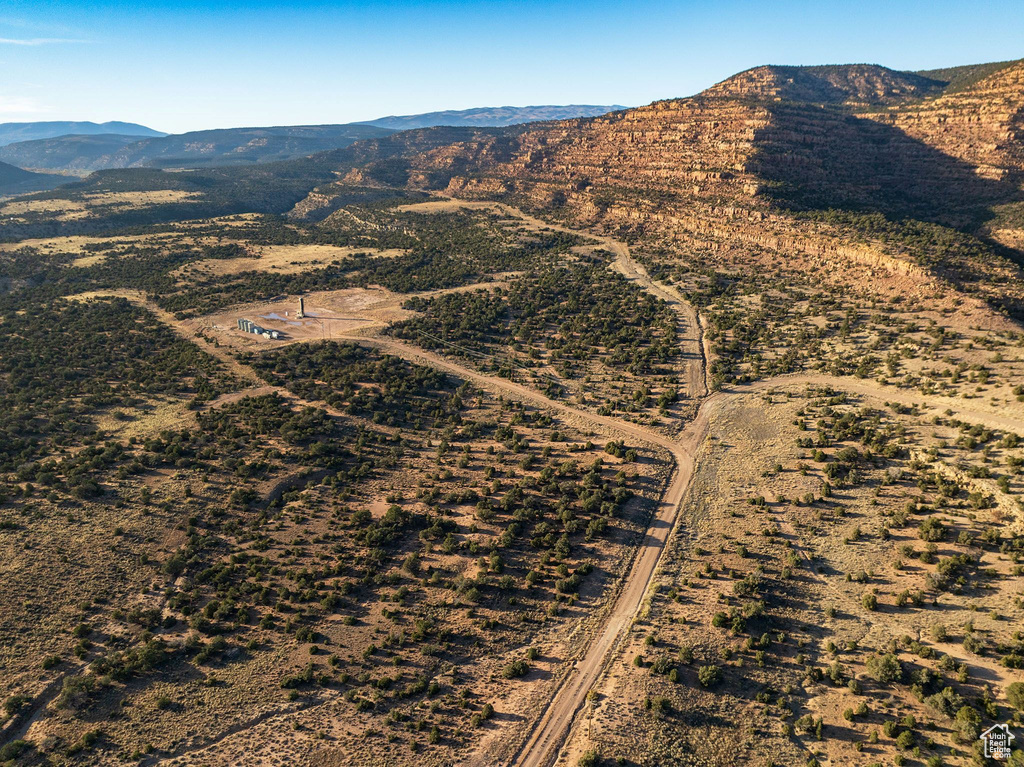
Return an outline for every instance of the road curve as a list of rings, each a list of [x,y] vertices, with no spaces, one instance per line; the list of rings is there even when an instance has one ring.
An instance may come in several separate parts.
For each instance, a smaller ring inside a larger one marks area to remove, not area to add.
[[[684,325],[681,342],[684,351],[687,355],[686,378],[689,396],[697,398],[710,394],[707,379],[707,363],[699,317],[695,309],[675,287],[654,281],[644,266],[632,257],[626,243],[609,236],[575,230],[543,221],[509,205],[481,203],[481,206],[492,205],[510,216],[515,217],[534,227],[583,236],[596,241],[611,252],[615,258],[610,266],[629,282],[635,282],[646,291],[670,305]]]
[[[1024,432],[1024,415],[1018,416],[949,397],[927,396],[881,384],[873,380],[808,373],[789,374],[733,387],[705,398],[694,420],[674,439],[624,420],[601,416],[549,398],[531,388],[503,378],[486,375],[437,354],[387,337],[347,335],[334,338],[373,347],[416,363],[440,369],[492,391],[563,413],[572,419],[663,448],[672,455],[675,467],[668,485],[611,608],[609,615],[558,687],[510,764],[520,767],[546,767],[555,762],[578,714],[641,606],[695,470],[695,456],[708,431],[710,404],[723,398],[803,385],[827,386],[889,402],[954,410],[958,417],[989,426]],[[691,332],[684,334],[684,344],[696,330],[697,353],[689,355],[687,381],[690,397],[708,395],[705,354],[696,312],[675,288],[655,282],[641,264],[632,259],[626,245],[611,238],[588,234],[614,254],[613,269],[671,305]],[[140,294],[111,291],[149,309],[160,319],[222,361],[240,380],[258,381],[252,370],[239,362],[224,348],[218,348]],[[502,210],[530,224],[578,234],[570,229],[549,224],[503,204]],[[478,753],[466,763],[474,767],[495,763],[492,756]]]
[[[672,453],[676,468],[605,623],[559,686],[511,763],[516,767],[547,767],[555,762],[590,689],[596,685],[616,647],[641,606],[668,537],[674,527],[695,468],[694,457],[708,430],[708,413],[711,403],[730,395],[749,394],[778,387],[800,385],[823,385],[902,404],[921,404],[923,399],[936,407],[950,407],[964,418],[988,425],[1022,429],[1024,421],[1009,416],[970,407],[959,399],[919,396],[869,380],[811,374],[799,374],[768,379],[709,396],[706,351],[697,312],[674,287],[655,282],[643,266],[632,258],[626,245],[612,238],[587,234],[614,253],[613,269],[670,305],[692,333],[696,346],[687,367],[687,384],[691,397],[705,397],[695,418],[675,440],[627,422],[595,415],[550,399],[529,388],[503,379],[484,375],[434,354],[388,339],[354,339],[415,362],[441,368],[494,390],[498,390],[660,446]],[[503,211],[528,223],[570,233],[578,232],[536,219],[511,206],[498,205]],[[466,764],[471,767],[487,763],[485,754],[478,754]]]

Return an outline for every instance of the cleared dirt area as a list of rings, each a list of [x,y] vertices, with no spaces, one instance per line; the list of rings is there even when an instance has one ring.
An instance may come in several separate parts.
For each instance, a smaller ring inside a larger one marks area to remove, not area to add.
[[[179,202],[201,198],[201,193],[178,190],[155,190],[153,191],[113,192],[82,195],[92,207],[101,206],[112,206],[130,208],[137,208],[160,204]]]
[[[355,288],[338,291],[312,293],[305,297],[305,310],[303,318],[298,316],[298,297],[285,296],[270,301],[244,305],[198,319],[185,321],[183,325],[197,332],[208,332],[219,341],[237,349],[249,350],[271,348],[284,343],[339,338],[365,328],[384,325],[403,316],[403,310],[399,306],[400,298],[382,289]],[[264,328],[280,331],[280,340],[273,340],[239,330],[236,321],[241,318],[248,319]]]
[[[35,248],[48,253],[74,253],[82,250],[85,246],[105,244],[118,241],[161,240],[162,236],[156,235],[127,236],[114,238],[81,236],[67,236],[48,238],[24,239],[17,242],[0,243],[0,252],[8,252],[27,247]],[[92,258],[83,255],[82,259]]]
[[[65,200],[26,200],[9,202],[0,207],[0,216],[13,217],[23,216],[27,214],[52,214],[58,220],[67,220],[75,218],[85,218],[88,214],[87,207],[79,201]]]
[[[213,225],[229,229],[248,225],[259,216],[255,214],[241,214],[234,216],[188,222],[178,222],[172,225],[172,231],[137,234],[122,234],[110,236],[71,235],[52,237],[22,239],[15,242],[0,242],[0,252],[11,252],[25,248],[34,248],[45,254],[74,254],[98,246],[106,250],[111,250],[122,244],[159,246],[177,244],[189,246],[199,243],[218,243],[222,238],[211,236],[196,236],[195,231]],[[9,206],[18,206],[12,210],[24,213],[52,203],[60,210],[77,210],[78,202],[69,200],[31,201],[12,203],[1,209],[5,214]],[[79,256],[72,262],[72,266],[89,266],[106,258],[108,253],[101,253]]]
[[[221,343],[245,350],[266,349],[294,342],[338,339],[375,333],[391,324],[413,316],[414,312],[402,307],[412,297],[431,297],[450,293],[469,292],[482,289],[492,289],[503,284],[500,274],[494,281],[428,292],[399,294],[380,287],[346,289],[335,291],[317,291],[305,295],[305,317],[298,318],[298,296],[282,296],[269,301],[238,305],[230,309],[179,323],[193,331],[209,334]],[[267,329],[277,330],[281,335],[279,340],[270,340],[237,329],[238,318],[247,318]]]
[[[197,193],[174,190],[109,193],[83,195],[83,200],[71,200],[51,199],[16,201],[9,202],[0,207],[0,215],[15,219],[32,214],[49,214],[54,221],[69,221],[85,219],[90,215],[90,211],[100,207],[106,207],[123,210],[144,208],[156,205],[187,201],[202,196]]]
[[[357,253],[367,253],[388,258],[402,255],[404,251],[396,249],[378,250],[363,248],[311,244],[293,245],[249,246],[253,256],[228,259],[208,259],[195,262],[175,272],[175,277],[184,278],[201,276],[210,277],[219,277],[251,271],[273,270],[282,274],[293,274],[302,272],[312,267],[323,266],[342,261]]]

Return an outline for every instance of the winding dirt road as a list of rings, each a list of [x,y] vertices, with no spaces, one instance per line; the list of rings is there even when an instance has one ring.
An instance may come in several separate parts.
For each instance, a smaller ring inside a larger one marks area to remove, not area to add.
[[[696,418],[674,439],[624,420],[598,415],[546,397],[528,386],[477,371],[432,352],[390,338],[366,335],[362,334],[337,335],[333,338],[358,343],[413,362],[442,370],[494,392],[558,412],[575,423],[661,448],[671,455],[675,464],[668,486],[639,545],[626,578],[619,584],[613,607],[602,627],[564,678],[515,759],[515,765],[545,765],[555,760],[590,689],[595,685],[641,605],[679,511],[695,467],[694,457],[708,430],[707,409],[701,407]],[[703,347],[697,315],[679,294],[652,281],[644,267],[632,259],[627,246],[611,238],[586,234],[615,255],[613,269],[671,305],[680,317],[681,338],[686,356],[688,395],[695,398],[707,395]],[[239,380],[256,384],[257,378],[252,370],[238,361],[228,347],[213,344],[191,327],[156,305],[139,291],[112,291],[105,295],[118,295],[150,310],[162,321],[224,363]],[[499,209],[531,226],[582,235],[567,228],[550,225],[503,204]],[[256,385],[211,403],[213,407],[250,394],[278,392],[294,400],[298,399],[278,387]],[[482,753],[470,764],[489,765],[494,760]]]
[[[680,344],[686,359],[686,378],[689,397],[698,398],[710,394],[707,379],[707,362],[702,330],[697,312],[675,287],[656,282],[650,276],[646,268],[632,256],[626,244],[609,236],[576,230],[544,221],[507,204],[484,201],[464,201],[442,198],[441,203],[471,209],[483,209],[496,210],[508,216],[519,220],[534,230],[548,230],[583,237],[593,241],[613,254],[612,268],[630,282],[634,282],[651,294],[669,304],[675,311],[681,323],[679,335]],[[408,211],[429,211],[436,203],[421,203],[402,207]]]
[[[678,519],[681,506],[695,470],[695,456],[708,431],[710,405],[726,397],[808,385],[828,386],[882,401],[921,406],[924,398],[918,393],[891,388],[870,380],[812,374],[782,376],[710,395],[707,377],[707,359],[702,330],[696,311],[675,288],[655,282],[644,267],[632,258],[626,245],[611,238],[588,234],[616,256],[612,268],[673,307],[682,322],[681,337],[687,357],[687,380],[690,397],[704,398],[695,418],[675,440],[625,421],[592,414],[550,399],[529,388],[504,379],[483,375],[434,354],[388,339],[350,338],[418,363],[440,368],[481,385],[622,433],[669,450],[676,464],[669,484],[605,622],[559,686],[511,763],[517,767],[547,767],[555,762],[590,689],[595,686],[641,606],[669,535]],[[950,408],[961,418],[990,426],[1024,430],[1024,419],[984,408],[966,407],[963,400],[929,396],[927,406],[937,410]],[[507,205],[492,205],[532,226],[579,234],[568,228],[548,224]],[[466,761],[467,767],[481,767],[495,762],[488,754],[478,754]]]
[[[554,760],[590,690],[597,682],[614,650],[640,608],[668,537],[675,524],[685,492],[690,483],[695,466],[694,457],[708,430],[707,407],[702,407],[698,414],[677,439],[671,439],[630,422],[594,414],[551,399],[528,387],[500,378],[480,373],[435,354],[395,340],[354,336],[345,339],[406,359],[411,362],[443,370],[479,386],[529,403],[560,412],[572,420],[598,426],[607,431],[658,446],[670,452],[676,464],[669,483],[626,577],[621,586],[607,620],[562,682],[512,764],[519,765],[546,765]],[[481,765],[494,763],[482,753],[467,764]]]
[[[703,401],[696,417],[675,440],[627,421],[597,415],[548,398],[533,389],[501,378],[485,375],[436,354],[392,339],[355,337],[345,339],[369,346],[415,363],[440,369],[493,391],[563,413],[574,420],[597,425],[611,431],[658,446],[670,452],[676,465],[668,486],[606,620],[581,657],[577,660],[534,725],[529,737],[511,763],[517,767],[545,767],[555,762],[588,693],[597,683],[642,604],[669,535],[675,525],[695,468],[695,456],[709,429],[709,412],[713,404],[726,398],[803,386],[827,386],[880,401],[914,405],[923,405],[921,395],[885,386],[871,380],[811,374],[781,376],[715,393]],[[987,425],[1024,431],[1024,419],[977,408],[965,407],[962,399],[931,397],[928,405],[937,410],[952,407],[960,418]],[[495,763],[490,755],[481,753],[466,761],[467,767],[478,767]]]
[[[517,218],[532,227],[582,236],[596,241],[615,256],[611,267],[628,281],[636,283],[647,292],[669,304],[676,313],[681,323],[679,338],[686,361],[686,377],[689,397],[698,398],[708,395],[707,370],[702,330],[697,312],[675,287],[656,282],[650,276],[646,268],[632,257],[629,248],[625,243],[608,236],[579,231],[545,222],[511,206],[499,204],[495,206],[509,216]]]
[[[626,244],[609,237],[580,232],[545,222],[508,205],[485,203],[469,206],[496,208],[536,229],[546,229],[593,238],[616,257],[611,268],[671,306],[680,320],[680,339],[686,359],[687,394],[692,398],[706,398],[695,419],[674,439],[624,420],[598,415],[551,399],[530,388],[499,377],[485,375],[426,350],[388,338],[349,336],[345,339],[376,348],[413,362],[443,370],[488,389],[559,412],[575,421],[590,424],[662,448],[672,455],[675,465],[667,487],[624,580],[620,583],[611,611],[597,633],[563,679],[511,764],[519,766],[547,765],[555,761],[590,690],[594,687],[641,607],[668,538],[677,521],[682,502],[693,475],[696,454],[708,431],[707,370],[702,333],[696,311],[674,288],[654,282],[643,265],[633,259]],[[478,754],[466,762],[474,767],[494,763],[488,754]]]

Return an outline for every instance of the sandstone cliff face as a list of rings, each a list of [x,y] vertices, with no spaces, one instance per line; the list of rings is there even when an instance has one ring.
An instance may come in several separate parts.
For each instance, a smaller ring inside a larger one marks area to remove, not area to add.
[[[1024,168],[1024,62],[1019,62],[997,72],[965,90],[896,109],[870,113],[864,115],[898,130],[974,167],[980,176],[1011,181],[1019,185]]]
[[[516,138],[514,147],[503,147],[504,157],[487,141],[464,142],[438,149],[410,160],[422,175],[430,169],[444,169],[476,178],[457,178],[452,189],[502,187],[557,206],[585,195],[597,210],[614,203],[631,202],[639,206],[696,201],[742,200],[752,205],[758,182],[745,168],[753,152],[756,133],[768,124],[768,110],[734,101],[688,99],[662,102],[601,118],[550,124],[526,131]]]
[[[800,104],[773,106],[770,121],[755,139],[756,152],[746,167],[770,186],[774,198],[790,207],[802,209],[837,208],[881,212],[893,218],[910,218],[960,226],[972,222],[981,208],[1011,200],[1018,191],[1004,180],[977,173],[977,167],[930,144],[925,136],[915,137],[892,125],[840,111]]]
[[[946,254],[940,241],[927,242],[928,258],[914,252],[914,242],[890,241],[844,224],[841,216],[824,221],[795,215],[794,210],[881,212],[892,221],[908,218],[963,227],[989,205],[1012,202],[1021,195],[1014,175],[1023,169],[1024,63],[1001,70],[959,93],[933,96],[941,81],[865,65],[811,68],[761,67],[742,73],[695,97],[665,101],[605,116],[531,125],[515,130],[407,137],[406,148],[375,157],[363,151],[368,161],[350,169],[360,183],[400,181],[415,187],[444,190],[458,197],[502,198],[587,226],[663,242],[696,242],[705,248],[769,250],[816,268],[847,261],[923,282],[945,277],[1012,293],[1020,292],[1021,271],[1007,259],[978,257],[967,247]]]
[[[761,67],[733,77],[695,98],[666,101],[604,117],[537,126],[495,152],[491,140],[459,143],[433,151],[418,162],[455,172],[519,180],[521,189],[539,184],[549,187],[540,198],[559,200],[588,191],[599,207],[603,197],[660,203],[728,199],[735,205],[760,207],[764,191],[797,207],[877,209],[887,214],[941,220],[947,211],[1008,200],[1018,191],[1007,174],[1024,168],[1024,68],[1022,64],[994,74],[968,91],[862,115],[800,101],[837,94],[834,98],[886,100],[912,97],[933,90],[936,81],[865,65],[818,68]]]

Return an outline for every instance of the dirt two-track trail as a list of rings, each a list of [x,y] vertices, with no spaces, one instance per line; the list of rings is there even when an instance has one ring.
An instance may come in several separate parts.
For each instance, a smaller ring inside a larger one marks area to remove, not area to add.
[[[695,470],[695,456],[708,430],[707,400],[694,419],[676,439],[621,419],[597,415],[551,399],[529,387],[498,377],[481,374],[434,353],[386,338],[350,337],[354,340],[414,362],[444,370],[478,385],[559,412],[571,419],[659,447],[671,453],[675,464],[669,482],[636,553],[631,566],[614,599],[610,613],[562,680],[511,764],[520,767],[547,765],[556,761],[576,717],[642,605],[669,536],[676,523],[684,497]],[[708,395],[707,376],[700,326],[696,312],[675,290],[653,282],[644,267],[632,258],[627,245],[614,239],[549,224],[509,206],[487,204],[534,227],[576,234],[597,241],[614,255],[613,269],[672,306],[682,323],[680,337],[686,359],[687,392],[692,398]],[[479,752],[466,761],[467,767],[481,767],[495,763],[491,755]]]
[[[597,240],[615,256],[612,268],[674,308],[681,322],[680,340],[687,358],[686,380],[690,397],[703,399],[695,417],[675,439],[621,419],[601,416],[550,399],[532,389],[503,378],[484,375],[439,355],[391,339],[358,337],[349,338],[417,363],[441,369],[486,388],[560,412],[565,416],[661,447],[672,455],[675,465],[671,478],[626,576],[619,587],[609,614],[548,700],[525,741],[508,764],[514,767],[548,767],[556,762],[591,689],[596,686],[641,607],[669,537],[678,520],[684,499],[695,471],[697,453],[708,432],[711,407],[716,402],[737,394],[749,394],[796,386],[830,386],[873,398],[919,405],[923,398],[869,381],[812,374],[799,374],[763,380],[735,391],[710,393],[707,383],[707,363],[701,326],[696,311],[675,288],[655,282],[642,265],[632,258],[627,245],[613,239],[548,224],[502,204],[499,208],[533,226],[582,235]],[[1024,428],[1022,420],[982,410],[965,409],[962,403],[942,399],[931,404],[937,407],[954,406],[971,421],[1005,427]],[[464,761],[465,767],[482,767],[505,761],[482,749]]]
[[[632,256],[626,244],[609,236],[576,230],[544,221],[506,204],[486,202],[462,202],[463,206],[496,209],[511,217],[516,218],[531,227],[539,230],[543,229],[581,236],[588,240],[595,241],[615,257],[610,267],[629,281],[636,283],[647,292],[664,301],[675,311],[681,324],[679,336],[682,349],[686,358],[686,378],[688,393],[693,397],[709,395],[707,380],[707,363],[699,317],[695,309],[676,288],[656,282],[649,276],[647,269]]]

